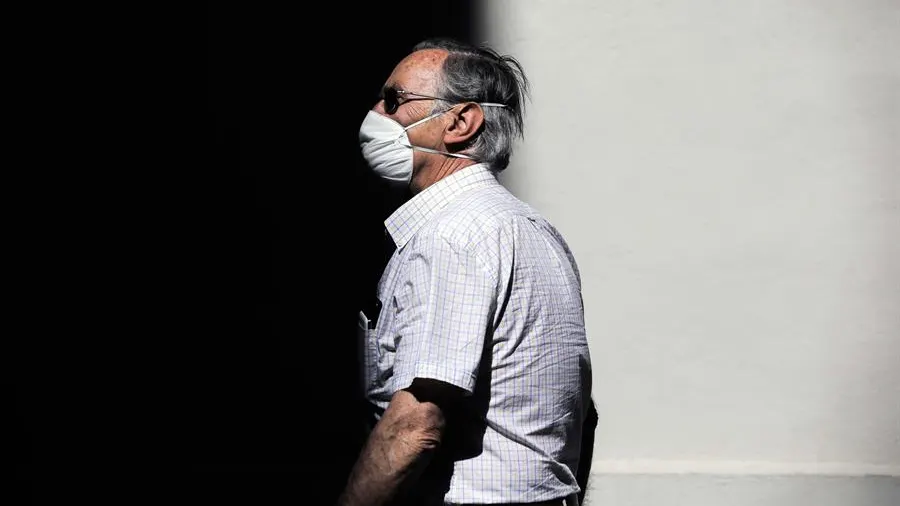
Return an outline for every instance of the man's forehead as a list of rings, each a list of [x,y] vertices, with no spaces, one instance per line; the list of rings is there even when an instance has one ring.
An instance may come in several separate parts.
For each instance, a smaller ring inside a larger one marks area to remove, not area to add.
[[[397,64],[389,80],[389,84],[410,88],[426,86],[430,89],[435,89],[441,67],[448,54],[445,50],[435,49],[427,49],[414,52],[407,56]],[[419,89],[414,91],[423,91]]]

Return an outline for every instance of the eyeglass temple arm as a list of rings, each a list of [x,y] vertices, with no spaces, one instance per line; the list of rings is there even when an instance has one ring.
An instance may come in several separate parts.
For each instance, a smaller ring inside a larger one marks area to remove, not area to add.
[[[402,95],[406,94],[426,98],[440,100],[450,102],[454,101],[446,98],[430,96],[408,91],[404,90],[396,90],[397,95]],[[504,108],[509,107],[505,104],[486,102],[475,102],[484,107],[499,107]]]

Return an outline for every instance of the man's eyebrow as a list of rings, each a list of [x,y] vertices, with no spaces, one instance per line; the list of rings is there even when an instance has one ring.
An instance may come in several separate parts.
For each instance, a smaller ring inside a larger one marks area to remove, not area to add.
[[[406,86],[404,82],[398,81],[393,81],[395,82],[391,82],[387,85],[385,86],[391,87],[399,91],[408,91],[410,88]]]

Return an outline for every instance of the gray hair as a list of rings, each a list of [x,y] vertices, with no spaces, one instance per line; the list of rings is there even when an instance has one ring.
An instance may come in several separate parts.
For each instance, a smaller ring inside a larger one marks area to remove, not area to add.
[[[489,164],[492,170],[499,172],[508,166],[516,138],[524,139],[524,102],[529,92],[529,85],[521,64],[513,56],[499,54],[486,46],[473,46],[450,39],[428,39],[416,45],[412,50],[437,49],[446,50],[449,54],[442,66],[443,74],[439,80],[439,96],[455,103],[471,102],[504,104],[506,107],[483,107],[484,122],[480,131],[473,138],[467,147],[469,154],[477,160]],[[434,113],[447,106],[437,101]]]

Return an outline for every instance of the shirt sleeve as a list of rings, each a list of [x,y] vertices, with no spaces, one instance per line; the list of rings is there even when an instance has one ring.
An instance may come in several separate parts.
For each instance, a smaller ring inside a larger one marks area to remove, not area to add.
[[[473,392],[487,337],[491,329],[498,298],[492,277],[470,247],[454,243],[442,237],[424,239],[409,257],[410,282],[397,299],[398,340],[390,391],[395,392],[411,385],[415,378],[435,379],[459,387],[469,394]]]

